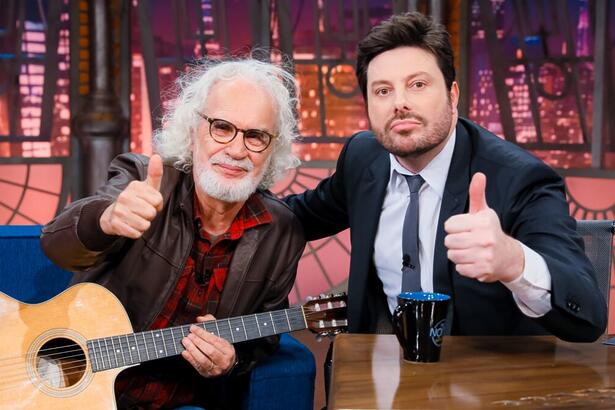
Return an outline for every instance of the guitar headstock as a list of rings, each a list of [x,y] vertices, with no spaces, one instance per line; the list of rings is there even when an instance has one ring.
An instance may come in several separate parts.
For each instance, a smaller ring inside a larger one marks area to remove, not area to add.
[[[321,336],[325,336],[334,335],[346,331],[348,323],[347,318],[347,298],[346,293],[327,294],[322,294],[318,297],[309,300],[303,306],[304,316],[309,330]]]

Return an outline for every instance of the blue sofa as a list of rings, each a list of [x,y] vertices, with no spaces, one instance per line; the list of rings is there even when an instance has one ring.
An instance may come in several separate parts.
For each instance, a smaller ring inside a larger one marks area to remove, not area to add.
[[[66,288],[72,274],[58,268],[49,261],[40,248],[39,239],[41,226],[0,226],[0,291],[23,302],[38,303],[47,300]],[[314,356],[304,345],[288,334],[282,335],[278,351],[252,371],[249,393],[244,407],[251,410],[300,409],[313,410],[315,367]]]

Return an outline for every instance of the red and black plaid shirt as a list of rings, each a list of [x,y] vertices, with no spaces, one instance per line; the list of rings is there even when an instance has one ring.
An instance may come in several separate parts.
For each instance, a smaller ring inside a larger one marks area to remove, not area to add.
[[[214,237],[201,228],[202,215],[195,196],[195,231],[197,232],[190,255],[178,280],[176,287],[150,328],[157,329],[182,325],[196,322],[196,317],[210,313],[215,316],[234,251],[245,230],[272,222],[272,217],[258,195],[254,194],[246,202],[233,221],[228,231],[221,235]],[[164,379],[142,372],[137,373],[124,371],[118,377],[116,383],[116,395],[129,403],[138,403],[149,408],[174,407],[193,404],[199,390],[198,385],[203,380],[198,376],[194,377],[194,372],[191,380],[180,380],[176,378]],[[126,373],[127,377],[121,377]]]

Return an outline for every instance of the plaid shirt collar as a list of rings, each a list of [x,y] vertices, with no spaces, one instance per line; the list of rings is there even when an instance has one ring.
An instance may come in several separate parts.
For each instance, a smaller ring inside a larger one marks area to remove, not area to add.
[[[248,198],[235,217],[231,224],[230,228],[223,234],[216,237],[216,242],[223,239],[236,240],[242,237],[245,231],[260,225],[264,225],[272,222],[272,216],[266,207],[259,193],[255,192]],[[211,241],[212,236],[202,228],[202,222],[205,218],[198,203],[198,198],[194,190],[194,206],[195,222],[196,226],[201,227],[198,234],[203,238]]]

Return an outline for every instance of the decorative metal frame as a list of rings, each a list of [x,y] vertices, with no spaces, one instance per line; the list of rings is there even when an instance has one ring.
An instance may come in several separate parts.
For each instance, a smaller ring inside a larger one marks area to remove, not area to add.
[[[8,90],[9,100],[9,135],[0,135],[0,143],[45,142],[51,142],[51,132],[53,120],[54,97],[56,93],[58,74],[58,48],[60,25],[60,16],[63,6],[63,0],[48,0],[47,14],[43,18],[46,24],[45,34],[44,81],[41,107],[40,128],[39,136],[20,135],[16,132],[19,111],[21,106],[18,92]],[[0,19],[0,39],[7,40],[14,36],[14,52],[0,55],[0,59],[5,61],[9,67],[10,79],[19,76],[22,64],[32,63],[41,64],[41,58],[24,55],[22,48],[22,40],[25,26],[26,2],[15,0],[7,0],[5,6],[4,19]],[[0,157],[0,165],[19,164],[26,166],[26,184],[29,179],[32,166],[39,164],[59,164],[62,168],[62,184],[56,213],[66,205],[70,190],[68,182],[71,177],[71,157],[32,158],[28,157]],[[4,207],[12,210],[12,214],[9,218],[9,222],[18,215],[32,222],[37,223],[27,216],[18,212],[27,189],[54,195],[59,194],[24,185],[17,206],[9,206],[0,200]],[[18,186],[22,185],[4,179],[0,179],[4,183]]]

